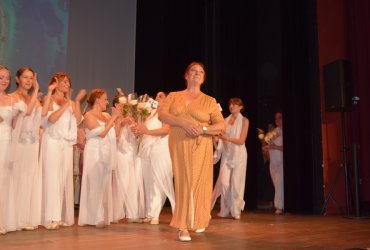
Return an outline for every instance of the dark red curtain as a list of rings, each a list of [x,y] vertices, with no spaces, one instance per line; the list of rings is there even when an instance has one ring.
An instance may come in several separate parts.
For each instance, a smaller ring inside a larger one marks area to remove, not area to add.
[[[348,34],[349,46],[349,55],[352,65],[353,94],[360,97],[360,101],[354,109],[350,116],[352,124],[351,128],[353,143],[359,144],[360,148],[359,155],[359,167],[361,176],[361,197],[364,203],[365,204],[370,205],[370,129],[370,113],[369,109],[370,105],[370,25],[370,1],[366,0],[347,0],[349,20]]]

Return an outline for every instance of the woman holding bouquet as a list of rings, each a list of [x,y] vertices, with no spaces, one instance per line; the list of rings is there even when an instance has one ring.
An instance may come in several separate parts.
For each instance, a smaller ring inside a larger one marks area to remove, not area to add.
[[[244,199],[245,184],[247,165],[247,150],[245,146],[245,142],[247,137],[249,125],[249,120],[240,113],[244,110],[244,102],[239,98],[231,98],[229,101],[229,109],[231,114],[225,119],[226,123],[226,129],[224,133],[220,135],[215,153],[215,164],[221,157],[220,172],[213,193],[212,207],[213,207],[218,197],[221,196],[221,211],[217,214],[221,217],[227,217],[231,212],[231,216],[235,219],[240,219],[241,212],[244,208],[245,204]]]
[[[269,154],[270,162],[270,172],[274,187],[275,191],[274,198],[274,205],[276,209],[275,214],[283,214],[284,208],[284,189],[283,166],[283,126],[282,113],[278,111],[275,115],[275,121],[276,127],[271,133],[270,131],[270,136],[266,136],[268,140],[265,139],[268,145],[264,146],[262,150],[268,150]]]
[[[116,148],[116,143],[115,122],[121,114],[121,109],[113,107],[111,116],[105,111],[108,104],[107,95],[106,91],[99,89],[93,89],[88,97],[87,102],[91,109],[85,114],[83,123],[85,128],[86,136],[86,142],[84,150],[84,167],[82,179],[80,207],[78,225],[94,225],[98,228],[104,227],[113,221],[112,181],[112,170],[116,168],[117,161],[116,160],[117,153]]]
[[[213,182],[213,147],[212,136],[221,134],[225,127],[225,122],[216,101],[213,97],[207,95],[201,91],[201,86],[205,80],[205,72],[204,65],[199,62],[192,62],[187,68],[184,75],[187,85],[185,90],[170,93],[167,97],[159,111],[159,120],[170,125],[169,140],[169,145],[173,168],[175,191],[175,210],[170,225],[179,229],[179,241],[191,241],[189,230],[193,230],[200,233],[204,232],[210,221],[210,217]]]
[[[159,108],[166,97],[165,92],[158,92],[156,96],[158,107],[152,110],[150,115],[146,121],[133,127],[133,131],[137,137],[141,137],[141,143],[138,154],[143,174],[145,195],[145,212],[146,220],[152,225],[159,224],[159,216],[167,197],[171,204],[173,210],[175,206],[173,180],[172,167],[168,143],[168,139],[169,125],[161,122],[158,118],[158,114],[157,109]]]
[[[129,114],[124,113],[117,121],[117,168],[115,176],[119,190],[120,199],[123,200],[122,208],[125,213],[126,220],[131,223],[142,223],[141,217],[144,217],[144,202],[143,179],[138,177],[137,170],[137,151],[138,143],[135,135],[130,128],[135,124],[133,117]],[[113,106],[124,105],[120,108],[122,113],[125,108],[127,108],[128,102],[128,98],[121,93],[118,93],[113,100]]]

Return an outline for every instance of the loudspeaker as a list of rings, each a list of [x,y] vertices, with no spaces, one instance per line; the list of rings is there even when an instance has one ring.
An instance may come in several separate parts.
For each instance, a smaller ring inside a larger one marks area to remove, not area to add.
[[[330,112],[347,111],[351,108],[352,104],[352,95],[351,72],[351,66],[349,61],[343,60],[338,60],[331,63],[324,65],[324,74],[325,106],[325,110]]]

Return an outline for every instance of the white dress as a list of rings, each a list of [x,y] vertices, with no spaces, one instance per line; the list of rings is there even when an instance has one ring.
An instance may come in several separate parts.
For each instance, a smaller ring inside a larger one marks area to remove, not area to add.
[[[284,188],[283,165],[283,151],[274,149],[269,149],[270,165],[270,172],[275,191],[274,198],[274,205],[276,209],[280,209],[283,210],[284,208]],[[273,143],[278,146],[283,146],[283,132],[282,128],[276,126],[275,130],[278,135],[278,136],[271,141],[270,144]]]
[[[218,215],[221,217],[227,217],[230,212],[233,217],[240,216],[241,211],[243,211],[245,206],[244,197],[247,163],[247,152],[245,144],[241,145],[233,144],[235,143],[225,142],[220,140],[216,151],[215,152],[215,164],[221,157],[220,172],[212,196],[212,208],[213,208],[218,197],[221,196],[221,208]],[[233,125],[228,124],[231,115],[225,119],[226,125],[225,136],[233,138],[239,138],[242,131],[243,119],[244,117],[239,113]]]
[[[74,208],[73,185],[73,146],[76,142],[77,134],[77,123],[71,107],[66,108],[64,112],[54,124],[47,120],[51,113],[60,108],[59,104],[53,103],[53,111],[49,112],[43,123],[44,129],[42,138],[40,156],[43,173],[43,192],[42,225],[47,226],[54,221],[63,221],[65,225],[69,226],[74,224]]]
[[[129,125],[125,125],[122,129],[118,142],[117,147],[117,180],[121,188],[121,194],[123,201],[125,214],[127,219],[137,219],[144,216],[144,200],[143,181],[142,176],[140,179],[140,174],[142,175],[140,166],[138,166],[137,155],[137,150],[138,144],[134,134],[131,131]]]
[[[173,179],[172,166],[168,143],[168,135],[160,136],[143,135],[139,152],[140,161],[143,174],[144,181],[146,216],[148,218],[159,218],[160,213],[167,197],[169,199],[173,212],[175,204]],[[162,128],[162,122],[158,119],[158,115],[156,112],[155,115],[149,118],[145,123],[146,127],[151,130]]]
[[[112,171],[115,167],[116,161],[116,136],[114,128],[110,129],[107,135],[103,138],[98,135],[103,132],[105,127],[105,122],[99,121],[100,126],[92,130],[85,129],[86,135],[86,142],[84,150],[84,159],[83,174],[81,184],[81,195],[78,225],[96,225],[101,223],[108,225],[113,221],[112,185]]]
[[[0,106],[0,117],[4,120],[0,124],[0,230],[6,232],[10,231],[14,231],[17,229],[17,225],[15,205],[15,198],[13,176],[13,167],[10,162],[11,145],[12,131],[12,120],[14,116],[14,112],[12,106]]]
[[[13,134],[13,138],[14,142],[11,149],[14,150],[14,180],[15,186],[17,214],[18,220],[18,226],[21,228],[28,226],[36,227],[41,224],[41,208],[42,186],[42,169],[39,163],[39,131],[41,123],[41,107],[35,107],[31,114],[28,116],[24,115],[28,106],[21,100],[17,105],[20,111]]]

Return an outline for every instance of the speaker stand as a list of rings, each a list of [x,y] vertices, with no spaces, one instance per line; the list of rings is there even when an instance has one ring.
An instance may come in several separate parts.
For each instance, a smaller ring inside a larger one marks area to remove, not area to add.
[[[342,206],[337,202],[333,196],[333,192],[335,189],[336,184],[342,171],[342,165],[341,168],[337,169],[335,177],[331,185],[330,186],[329,191],[325,199],[324,204],[322,208],[321,213],[323,215],[325,215],[327,206],[330,199],[332,201],[334,205],[340,213],[343,213]]]
[[[334,180],[329,189],[328,195],[325,199],[323,207],[321,213],[322,214],[326,213],[326,210],[328,202],[331,199],[338,210],[342,213],[342,206],[334,199],[333,194],[336,184],[343,169],[345,181],[345,194],[346,202],[345,211],[345,215],[347,218],[350,214],[350,197],[349,193],[348,172],[348,167],[347,152],[348,150],[346,138],[345,117],[344,115],[345,113],[343,109],[340,111],[341,119],[341,125],[343,152],[343,163],[341,164],[341,168],[338,169],[335,176]]]
[[[346,138],[345,116],[345,114],[344,110],[341,110],[341,121],[342,127],[341,125],[342,133],[343,153],[343,166],[345,182],[345,189],[346,207],[345,216],[349,216],[350,214],[350,197],[349,192],[348,167],[347,152],[348,150]]]

